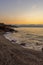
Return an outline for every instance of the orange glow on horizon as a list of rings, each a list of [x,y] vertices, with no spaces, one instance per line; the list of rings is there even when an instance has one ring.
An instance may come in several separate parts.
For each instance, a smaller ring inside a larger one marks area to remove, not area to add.
[[[31,21],[33,22],[29,21],[4,21],[4,23],[9,24],[43,24],[43,21]]]
[[[4,18],[2,19],[3,23],[10,24],[43,24],[43,19],[39,18]],[[1,20],[0,22],[2,23]]]

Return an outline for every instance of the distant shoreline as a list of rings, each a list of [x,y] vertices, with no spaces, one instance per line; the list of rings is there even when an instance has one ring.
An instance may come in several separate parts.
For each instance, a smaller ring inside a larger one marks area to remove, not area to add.
[[[17,28],[43,28],[43,27],[27,27],[21,26],[23,27],[18,26]],[[14,28],[14,27],[13,26],[13,28]]]
[[[43,28],[43,25],[15,25],[18,27],[16,28],[21,27],[28,27],[39,28]],[[14,24],[13,27],[15,26]]]

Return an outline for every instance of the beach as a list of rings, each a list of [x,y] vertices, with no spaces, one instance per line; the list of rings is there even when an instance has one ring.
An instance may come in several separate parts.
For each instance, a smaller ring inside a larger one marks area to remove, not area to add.
[[[37,51],[30,49],[23,48],[21,45],[13,43],[10,42],[12,41],[10,41],[4,37],[2,32],[0,32],[0,65],[43,65],[43,52],[41,51]]]
[[[43,0],[0,0],[0,65],[43,65]]]
[[[12,42],[12,43],[16,43],[20,45],[24,48],[33,49],[33,50],[42,51],[43,45],[43,28],[32,28],[26,27],[28,28],[24,27],[20,27],[22,28],[13,28],[18,31],[17,33],[13,32],[14,33],[6,32],[6,34],[4,34],[5,38]]]

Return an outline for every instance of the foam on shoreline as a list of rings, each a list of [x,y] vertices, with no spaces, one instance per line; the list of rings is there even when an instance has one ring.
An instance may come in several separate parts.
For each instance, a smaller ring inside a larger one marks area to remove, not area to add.
[[[4,33],[4,37],[13,43],[21,44],[22,43],[27,43],[23,46],[24,45],[20,45],[24,48],[33,49],[34,50],[41,51],[43,47],[43,44],[39,43],[39,45],[36,45],[35,41],[33,44],[33,42],[29,43],[31,42],[28,43],[24,41],[25,42],[20,41],[23,39],[18,37],[17,38],[16,33],[14,37],[12,37],[12,33],[8,32],[5,34]]]

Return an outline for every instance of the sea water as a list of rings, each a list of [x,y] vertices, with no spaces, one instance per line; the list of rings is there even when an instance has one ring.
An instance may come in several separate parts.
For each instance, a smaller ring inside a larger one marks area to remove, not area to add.
[[[19,44],[23,47],[25,48],[32,49],[39,51],[41,51],[41,50],[43,47],[43,28],[28,28],[24,27],[26,28],[20,27],[22,28],[13,28],[19,31],[17,33],[13,32],[13,33],[8,32],[5,34],[4,35],[5,37],[13,43],[15,44],[15,43]],[[25,45],[24,46],[20,44],[24,43]]]

